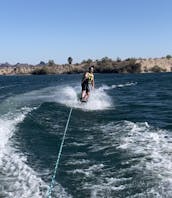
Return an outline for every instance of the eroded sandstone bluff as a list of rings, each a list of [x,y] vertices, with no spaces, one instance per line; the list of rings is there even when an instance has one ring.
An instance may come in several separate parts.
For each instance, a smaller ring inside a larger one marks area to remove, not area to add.
[[[63,74],[68,73],[66,74],[75,73],[81,73],[87,70],[90,65],[94,65],[95,67],[95,72],[102,73],[140,73],[161,72],[172,72],[172,58],[171,58],[139,59],[129,58],[123,61],[119,60],[113,61],[112,59],[104,58],[104,59],[93,61],[86,61],[79,64],[67,64],[63,65],[53,64],[36,65],[20,64],[13,65],[5,64],[1,64],[0,67],[0,75],[21,75],[42,74]]]

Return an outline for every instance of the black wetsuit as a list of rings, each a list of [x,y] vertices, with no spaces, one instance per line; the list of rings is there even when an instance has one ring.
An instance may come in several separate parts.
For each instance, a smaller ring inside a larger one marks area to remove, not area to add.
[[[90,86],[88,85],[90,85],[88,81],[88,79],[85,79],[83,83],[82,84],[82,91],[90,92]]]

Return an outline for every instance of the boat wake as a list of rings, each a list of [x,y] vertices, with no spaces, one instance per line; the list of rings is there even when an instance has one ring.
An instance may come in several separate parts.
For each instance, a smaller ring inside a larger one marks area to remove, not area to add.
[[[117,88],[121,88],[130,86],[134,86],[137,85],[137,82],[130,82],[123,84],[119,84],[115,85],[115,84],[110,86],[106,85],[102,85],[99,89],[100,90],[104,90],[102,91],[107,90],[109,90]]]
[[[29,197],[41,198],[46,197],[46,193],[48,188],[48,184],[43,181],[37,172],[35,172],[32,168],[27,165],[27,159],[24,155],[24,153],[21,153],[13,146],[12,137],[14,133],[17,129],[17,125],[21,123],[25,118],[29,112],[36,108],[21,108],[20,112],[18,109],[15,113],[8,113],[0,117],[0,132],[1,136],[0,141],[0,191],[0,197],[8,198]],[[55,193],[58,197],[63,198],[70,197],[61,186],[57,184],[53,193]]]

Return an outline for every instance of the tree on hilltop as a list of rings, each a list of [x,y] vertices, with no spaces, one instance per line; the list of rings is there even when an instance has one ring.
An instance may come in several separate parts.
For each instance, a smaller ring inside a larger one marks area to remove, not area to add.
[[[54,60],[49,60],[48,62],[48,66],[54,66],[55,64]]]
[[[84,60],[80,63],[83,64],[90,64],[94,61],[91,59],[86,59],[88,60]]]
[[[102,63],[111,62],[112,60],[112,59],[107,57],[106,55],[105,57],[104,57],[101,59]]]
[[[116,60],[117,62],[121,62],[122,61],[120,57],[117,57]]]
[[[72,64],[73,59],[71,58],[73,57],[68,57],[68,64]]]
[[[44,61],[40,61],[39,65],[46,65],[46,63]]]
[[[172,58],[172,56],[171,55],[167,55],[166,58],[168,59]]]

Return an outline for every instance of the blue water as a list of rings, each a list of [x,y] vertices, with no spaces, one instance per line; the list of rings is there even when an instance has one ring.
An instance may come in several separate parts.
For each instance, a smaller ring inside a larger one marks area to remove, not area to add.
[[[56,182],[52,193],[52,197],[97,198],[153,198],[162,197],[168,198],[172,197],[172,88],[172,73],[162,73],[160,74],[95,74],[96,89],[91,94],[89,101],[85,104],[81,104],[78,99],[80,91],[80,82],[82,75],[77,74],[73,75],[24,76],[0,76],[0,197],[6,198],[33,198],[46,197],[46,193],[50,183],[70,108],[74,108],[72,114],[64,145],[56,178]]]

